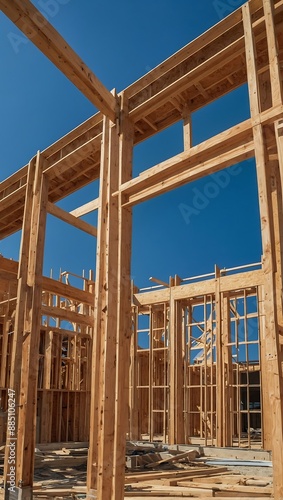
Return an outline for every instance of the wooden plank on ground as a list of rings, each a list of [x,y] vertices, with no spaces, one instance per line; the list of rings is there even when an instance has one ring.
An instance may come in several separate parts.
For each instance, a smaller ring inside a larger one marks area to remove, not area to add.
[[[216,492],[224,491],[228,492],[232,492],[242,494],[242,493],[251,494],[262,494],[270,497],[273,493],[273,487],[269,486],[264,487],[256,486],[250,486],[235,484],[218,484],[220,485],[193,482],[189,481],[178,481],[178,485],[184,486],[188,486],[190,488],[195,488],[196,490],[201,489],[207,489],[212,490]]]
[[[125,483],[129,484],[141,481],[144,481],[160,479],[172,479],[184,477],[189,477],[208,476],[214,474],[218,474],[227,471],[227,467],[219,467],[211,468],[213,467],[206,468],[208,467],[201,467],[197,468],[193,468],[191,471],[190,469],[184,470],[173,471],[163,472],[165,471],[160,472],[156,472],[133,474],[126,474]]]
[[[198,451],[196,450],[191,450],[186,452],[166,458],[165,458],[161,460],[147,464],[145,467],[148,468],[153,468],[162,464],[169,463],[177,462],[186,458],[189,460],[195,460],[199,455]]]

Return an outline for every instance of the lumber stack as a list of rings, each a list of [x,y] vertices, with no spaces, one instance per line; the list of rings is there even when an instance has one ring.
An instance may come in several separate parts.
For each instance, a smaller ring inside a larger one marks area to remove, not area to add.
[[[273,489],[271,477],[256,477],[256,470],[254,476],[233,472],[226,466],[213,466],[197,459],[198,451],[190,450],[183,452],[165,449],[162,445],[155,446],[150,444],[137,444],[130,442],[127,446],[127,454],[138,459],[135,463],[133,460],[126,462],[135,464],[132,469],[126,468],[124,498],[136,500],[146,498],[150,499],[163,498],[177,499],[182,498],[200,498],[204,499],[215,498],[228,499],[238,497],[245,499],[273,498]],[[65,446],[52,450],[49,445],[42,450],[36,450],[37,471],[34,489],[34,499],[65,498],[80,499],[86,496],[86,485],[85,481],[87,454],[87,447],[75,448]],[[65,473],[60,475],[59,470]]]

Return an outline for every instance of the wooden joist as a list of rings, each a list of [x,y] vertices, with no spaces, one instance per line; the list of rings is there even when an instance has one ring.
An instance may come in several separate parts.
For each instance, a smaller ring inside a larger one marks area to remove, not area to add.
[[[95,227],[88,223],[84,221],[77,218],[77,217],[55,205],[48,201],[47,208],[48,213],[73,226],[93,236],[97,236],[97,230]]]
[[[96,210],[99,208],[99,200],[98,198],[85,204],[70,212],[70,214],[75,216],[76,217],[80,217]]]

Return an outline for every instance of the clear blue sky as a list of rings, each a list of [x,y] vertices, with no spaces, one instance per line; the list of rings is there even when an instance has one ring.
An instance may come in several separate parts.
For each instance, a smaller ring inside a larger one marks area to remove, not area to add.
[[[230,267],[259,261],[261,257],[261,244],[255,170],[253,161],[249,161],[219,177],[213,176],[180,188],[134,208],[133,247],[132,273],[137,286],[147,286],[152,275],[166,281],[169,275],[178,274],[183,277],[214,271],[214,263],[221,267]],[[140,77],[242,4],[242,0],[148,0],[141,2],[126,0],[107,0],[34,0],[34,4],[48,15],[49,20],[101,80],[108,89],[116,88],[118,92]],[[0,43],[1,72],[0,89],[1,157],[0,180],[4,179],[27,163],[38,149],[42,150],[93,114],[96,110],[82,95],[29,41],[15,38],[21,34],[7,18],[0,12]],[[44,270],[47,275],[51,267],[57,277],[60,267],[78,274],[95,266],[95,240],[48,216],[48,223]],[[247,88],[243,87],[193,115],[193,140],[195,144],[247,118],[249,114]],[[178,124],[135,148],[134,157],[134,174],[182,151],[182,126]],[[68,211],[97,197],[97,182],[63,201],[59,204]],[[0,252],[6,257],[18,258],[20,233],[0,242]],[[89,215],[86,219],[96,224],[96,215]]]

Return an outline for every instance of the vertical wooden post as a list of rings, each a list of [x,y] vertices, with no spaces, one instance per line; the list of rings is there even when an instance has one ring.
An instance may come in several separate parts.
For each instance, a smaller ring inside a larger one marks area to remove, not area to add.
[[[272,105],[275,106],[282,104],[283,100],[283,93],[282,78],[280,68],[280,63],[278,55],[278,46],[275,29],[274,16],[274,0],[263,0],[263,7],[265,18],[267,41],[269,59],[269,63],[270,79],[271,87]]]
[[[251,19],[250,4],[245,4],[242,8],[246,50],[248,82],[251,112],[253,123],[253,129],[259,196],[263,252],[263,269],[265,277],[264,288],[264,310],[265,316],[264,329],[262,337],[262,353],[265,358],[261,368],[265,371],[262,375],[263,391],[269,393],[269,411],[265,418],[265,425],[272,429],[272,446],[274,489],[274,499],[278,500],[283,497],[283,483],[282,474],[283,452],[283,382],[281,356],[278,331],[277,312],[275,297],[275,283],[274,240],[272,236],[272,222],[271,207],[268,201],[268,177],[266,169],[266,152],[263,128],[259,120],[260,110],[260,101],[258,91],[258,79],[256,63],[256,52]],[[277,90],[273,90],[273,97],[278,96]],[[271,75],[274,61],[270,61]],[[264,0],[264,7],[268,6],[268,2]]]
[[[216,329],[216,446],[220,447],[224,446],[224,421],[223,414],[224,416],[223,399],[223,389],[224,385],[223,374],[223,363],[222,340],[221,294],[220,287],[221,280],[220,279],[220,272],[219,268],[215,265],[215,307]],[[212,355],[213,358],[213,352]]]
[[[132,229],[132,212],[131,208],[123,206],[124,202],[124,198],[121,194],[118,199],[118,286],[117,305],[118,309],[117,316],[117,372],[116,381],[115,414],[114,457],[113,484],[113,500],[120,500],[124,498],[125,457],[126,448],[126,434],[129,429],[129,388],[130,354],[131,338],[133,333],[132,322],[131,299],[131,251]],[[120,121],[119,150],[119,186],[132,178],[132,161],[134,130],[128,114],[128,103],[124,94],[122,94]]]
[[[7,359],[9,340],[9,332],[11,321],[10,323],[9,310],[9,304],[7,304],[6,309],[3,327],[3,340],[1,357],[1,361],[0,380],[1,387],[6,387],[7,385],[7,371],[8,373],[7,364]]]
[[[182,333],[182,309],[180,303],[175,300],[173,290],[171,290],[170,305],[170,342],[169,346],[170,366],[170,394],[169,417],[169,444],[184,443],[185,441],[184,416],[183,412],[184,408],[184,396],[183,392],[184,380],[184,367],[183,356]],[[174,279],[171,279],[171,287],[179,285],[181,281],[177,274]]]
[[[188,108],[186,107],[185,107],[182,114],[183,118],[183,131],[184,149],[185,151],[191,148],[192,146],[192,127],[191,114]]]
[[[42,291],[42,275],[46,218],[46,209],[48,198],[48,180],[43,173],[43,161],[39,152],[35,160],[30,161],[29,166],[22,236],[18,281],[18,296],[12,357],[11,389],[15,390],[15,404],[19,405],[16,430],[17,437],[16,452],[16,487],[25,488],[27,497],[31,498],[32,494],[34,459],[34,453],[36,438],[36,419],[39,343],[41,319]],[[11,491],[9,487],[9,474],[11,470],[8,465],[9,457],[9,447],[8,445],[5,460],[5,495],[9,498]]]
[[[138,311],[136,305],[132,310],[133,318],[133,329],[131,341],[131,351],[130,355],[131,365],[131,381],[130,420],[130,440],[138,440],[139,438],[138,411],[138,391],[137,387],[138,383],[138,358],[137,354],[138,342],[137,336],[138,337],[137,331],[138,325]]]
[[[222,331],[223,347],[223,414],[224,420],[223,424],[224,430],[224,446],[229,447],[233,446],[232,437],[231,415],[232,407],[232,395],[233,387],[232,389],[233,379],[232,354],[231,346],[227,345],[231,342],[230,313],[230,300],[229,295],[224,297],[223,298],[223,327]]]
[[[116,364],[116,358],[117,296],[118,234],[118,205],[117,198],[112,198],[112,193],[118,189],[118,140],[117,127],[109,123],[109,119],[104,116],[101,161],[100,184],[100,204],[98,220],[95,301],[94,313],[95,317],[93,348],[91,393],[90,428],[90,443],[88,464],[87,481],[88,491],[97,488],[99,497],[112,499],[113,456],[114,452],[114,409]]]
[[[175,404],[176,412],[176,443],[182,444],[185,443],[184,413],[184,357],[182,337],[182,307],[179,300],[175,302],[176,312],[176,351],[175,370],[176,384],[175,382],[176,392],[176,400]],[[175,275],[175,286],[179,286],[181,282],[180,276]]]
[[[175,369],[176,347],[176,331],[175,322],[176,318],[175,309],[175,301],[174,296],[172,292],[172,288],[174,285],[174,280],[170,276],[170,301],[169,305],[170,309],[169,336],[169,380],[170,384],[169,389],[169,417],[168,440],[168,444],[175,444],[175,431],[176,427],[175,416],[175,395],[176,391],[175,382]]]
[[[45,344],[44,349],[45,353],[44,360],[43,386],[41,408],[40,436],[40,442],[45,443],[49,443],[51,439],[51,435],[52,419],[49,417],[52,413],[52,394],[50,390],[51,375],[52,363],[52,353],[53,333],[51,329],[45,332]],[[51,302],[49,297],[50,304]]]
[[[133,134],[133,129],[128,117],[127,105],[122,96],[122,111],[119,126],[110,124],[108,119],[104,118],[101,160],[100,187],[100,204],[98,224],[95,300],[95,319],[92,366],[90,443],[87,479],[88,495],[91,499],[92,490],[97,489],[97,498],[107,498],[113,500],[121,500],[124,495],[125,442],[129,421],[129,379],[131,328],[131,292],[130,269],[131,247],[131,210],[123,206],[124,200],[121,196],[113,196],[113,193],[118,191],[120,184],[131,178]]]

